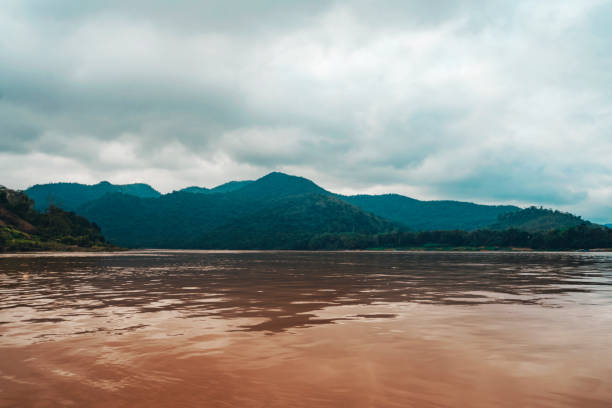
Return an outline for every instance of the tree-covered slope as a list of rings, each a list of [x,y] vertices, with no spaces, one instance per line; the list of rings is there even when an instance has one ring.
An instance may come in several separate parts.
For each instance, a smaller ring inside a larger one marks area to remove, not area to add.
[[[51,205],[45,212],[40,212],[35,209],[33,201],[23,193],[0,187],[0,251],[12,251],[79,248],[106,247],[106,243],[99,227],[86,219],[71,212],[67,212]]]
[[[494,230],[517,229],[529,232],[537,232],[553,230],[562,230],[581,225],[590,223],[575,215],[555,210],[534,207],[530,207],[525,209],[500,215],[495,223],[488,227]]]
[[[207,234],[197,243],[197,247],[208,248],[245,249],[308,249],[311,240],[321,234],[334,233],[366,234],[371,235],[390,231],[397,229],[397,225],[381,218],[365,212],[356,207],[330,195],[315,193],[309,193],[301,195],[289,196],[275,202],[271,205],[246,216],[238,218],[216,228]]]
[[[366,195],[342,196],[342,199],[367,211],[384,218],[401,224],[415,231],[444,230],[474,230],[489,225],[497,220],[498,215],[505,213],[520,210],[514,206],[501,206],[481,205],[467,202],[449,201],[422,201],[395,194],[386,194],[384,195]]]
[[[171,248],[184,248],[193,247],[193,241],[211,229],[236,217],[243,215],[251,210],[249,203],[243,200],[231,199],[225,195],[211,194],[197,194],[182,192],[176,192],[156,198],[140,198],[123,194],[109,194],[82,206],[78,209],[78,213],[99,224],[108,240],[118,245],[130,247]]]
[[[341,230],[340,225],[351,225],[345,230],[380,232],[387,229],[390,223],[366,213],[360,209],[336,198],[310,181],[302,178],[278,173],[271,173],[239,189],[225,193],[209,194],[196,194],[185,192],[176,192],[156,198],[140,198],[123,194],[110,194],[80,206],[78,212],[99,224],[108,240],[119,245],[131,247],[180,248],[210,247],[210,231],[223,232],[222,225],[236,232],[240,225],[247,225],[249,240],[254,237],[263,242],[277,242],[275,237],[290,230],[292,226],[299,226],[293,233],[302,235],[323,233],[329,230]],[[228,247],[239,247],[240,245],[231,245],[220,239],[216,242]],[[297,217],[292,222],[288,220],[293,216]],[[279,214],[276,219],[281,223],[271,221]],[[377,224],[381,229],[372,228]]]
[[[161,194],[150,186],[146,184],[139,183],[122,185],[115,185],[105,181],[93,185],[87,185],[76,183],[59,183],[41,184],[35,185],[25,190],[25,192],[35,203],[35,209],[44,210],[51,204],[66,210],[74,211],[80,206],[88,202],[99,198],[109,193],[122,193],[144,198],[159,197]]]
[[[227,193],[233,197],[237,197],[257,201],[267,201],[274,199],[296,195],[311,193],[324,194],[330,195],[331,194],[311,181],[305,178],[286,174],[278,172],[273,172],[253,182],[249,183],[241,188]]]

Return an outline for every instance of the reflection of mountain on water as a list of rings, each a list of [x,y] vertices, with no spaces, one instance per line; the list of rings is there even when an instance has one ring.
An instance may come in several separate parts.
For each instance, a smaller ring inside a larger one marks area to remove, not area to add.
[[[130,316],[140,313],[172,312],[167,318],[191,318],[246,319],[246,324],[237,326],[239,330],[283,331],[290,328],[332,323],[342,319],[387,319],[396,317],[393,313],[354,313],[339,317],[324,318],[317,313],[330,307],[403,303],[422,303],[466,306],[488,304],[526,304],[557,307],[567,301],[580,302],[579,294],[586,292],[605,295],[610,294],[612,259],[609,255],[542,253],[403,253],[340,252],[336,253],[276,252],[208,253],[204,252],[152,252],[139,255],[76,257],[0,257],[0,289],[4,297],[0,311],[16,308],[58,314],[51,316],[33,316],[23,320],[32,323],[36,320],[61,322],[75,316],[112,314]]]

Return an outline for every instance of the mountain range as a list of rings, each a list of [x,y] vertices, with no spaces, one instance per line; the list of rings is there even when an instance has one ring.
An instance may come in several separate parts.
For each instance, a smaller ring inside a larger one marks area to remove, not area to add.
[[[146,184],[141,183],[122,185],[115,185],[105,181],[92,185],[85,185],[77,183],[61,183],[39,184],[28,188],[25,192],[35,203],[36,210],[44,210],[52,205],[68,210],[74,211],[87,202],[97,199],[109,193],[121,193],[143,198],[156,198],[162,195],[150,186]]]
[[[226,248],[291,249],[310,248],[313,242],[334,234],[357,237],[391,233],[395,231],[475,230],[484,228],[502,230],[513,228],[534,232],[590,224],[580,218],[570,214],[535,208],[523,209],[508,205],[494,206],[455,201],[422,201],[395,194],[342,196],[328,191],[305,178],[275,172],[253,181],[232,181],[210,189],[194,186],[163,195],[146,184],[113,185],[107,182],[90,185],[71,183],[59,183],[36,185],[24,191],[35,202],[38,209],[48,208],[49,204],[74,212],[98,224],[109,242],[127,247],[178,248]]]

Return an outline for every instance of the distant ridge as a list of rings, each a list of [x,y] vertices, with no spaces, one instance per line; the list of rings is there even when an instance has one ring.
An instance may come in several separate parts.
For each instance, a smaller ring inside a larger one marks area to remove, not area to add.
[[[87,202],[97,199],[108,193],[121,193],[143,198],[151,198],[160,197],[160,193],[147,184],[139,183],[120,185],[115,185],[105,181],[92,185],[88,185],[76,183],[63,183],[37,184],[23,191],[35,202],[35,208],[38,210],[43,210],[47,208],[52,204],[61,208],[74,211],[80,206]]]
[[[517,211],[519,207],[507,205],[482,205],[469,202],[449,201],[422,201],[396,194],[385,194],[383,195],[366,195],[340,196],[346,201],[379,216],[401,224],[415,231],[442,230],[464,230],[468,231],[485,227],[495,222],[500,214]]]
[[[231,181],[220,185],[210,189],[203,187],[193,186],[184,188],[177,191],[184,192],[203,194],[220,193],[225,193],[238,190],[253,182],[254,181],[248,180],[242,181]]]
[[[487,236],[505,237],[504,231],[543,232],[586,226],[598,234],[603,228],[587,222],[571,214],[533,208],[523,210],[516,206],[502,205],[495,206],[455,201],[422,201],[396,194],[342,196],[326,190],[306,178],[277,172],[273,172],[253,181],[231,181],[210,189],[194,186],[162,195],[146,184],[134,184],[119,186],[104,182],[91,186],[73,183],[60,183],[34,186],[25,191],[41,207],[52,203],[67,210],[72,210],[99,225],[108,241],[125,247],[178,248],[303,249],[320,247],[355,248],[367,242],[379,243],[377,236],[398,237],[405,233],[490,230]]]

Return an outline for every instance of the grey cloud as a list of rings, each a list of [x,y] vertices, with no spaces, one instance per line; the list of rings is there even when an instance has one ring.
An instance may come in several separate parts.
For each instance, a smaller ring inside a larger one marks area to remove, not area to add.
[[[42,178],[65,177],[67,165],[81,172],[81,179],[138,177],[168,191],[189,184],[210,185],[232,178],[251,179],[272,170],[287,170],[326,182],[326,188],[359,191],[390,186],[425,197],[556,205],[605,219],[609,211],[612,144],[608,131],[612,126],[612,66],[610,40],[612,36],[606,17],[612,15],[610,2],[595,0],[570,0],[566,2],[446,0],[434,2],[392,0],[385,2],[291,1],[73,1],[10,0],[0,13],[0,131],[0,170],[21,189],[37,177],[24,178],[10,168],[15,162],[34,163],[43,155],[48,161],[36,168]]]
[[[274,0],[263,0],[255,2],[243,1],[211,0],[202,1],[196,0],[184,0],[170,3],[164,0],[136,0],[128,2],[117,0],[94,0],[85,2],[76,0],[64,1],[60,3],[43,0],[26,0],[19,7],[33,19],[61,23],[68,21],[80,21],[97,17],[101,15],[106,16],[147,21],[153,22],[161,27],[182,31],[228,31],[239,34],[248,34],[254,31],[271,30],[277,31],[303,24],[309,24],[312,18],[331,6],[334,2],[325,0],[313,0],[305,2]]]

